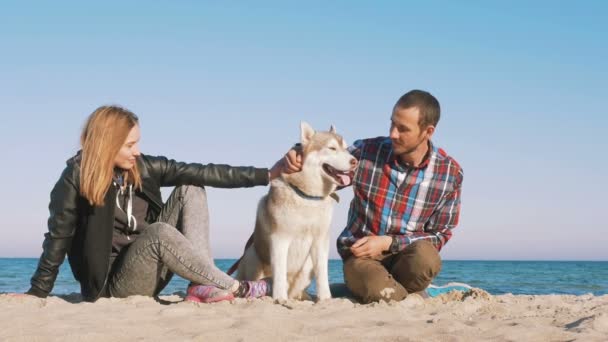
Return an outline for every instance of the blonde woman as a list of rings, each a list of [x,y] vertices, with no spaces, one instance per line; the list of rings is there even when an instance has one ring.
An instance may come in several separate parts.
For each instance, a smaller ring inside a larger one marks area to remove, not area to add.
[[[268,184],[269,180],[279,175],[283,168],[281,161],[271,169],[208,164],[188,164],[168,159],[141,154],[139,150],[140,130],[137,116],[124,108],[113,106],[102,106],[89,116],[81,136],[81,151],[69,160],[50,196],[48,227],[37,269],[32,278],[29,294],[45,298],[51,291],[60,266],[67,254],[73,274],[80,283],[83,298],[88,301],[94,301],[101,297],[124,297],[132,295],[156,296],[168,283],[174,273],[190,281],[187,291],[186,301],[211,302],[241,297],[259,297],[271,292],[267,281],[239,282],[215,267],[210,253],[207,202],[204,186],[227,188],[249,187]],[[162,202],[160,189],[164,186],[176,187],[166,202]]]

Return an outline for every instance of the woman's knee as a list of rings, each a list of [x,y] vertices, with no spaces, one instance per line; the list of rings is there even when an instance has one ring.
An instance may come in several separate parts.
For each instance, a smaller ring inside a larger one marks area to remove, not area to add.
[[[205,188],[201,186],[187,185],[180,185],[182,186],[177,186],[174,191],[178,193],[181,197],[185,198],[194,197],[202,197],[206,199],[206,197],[207,197]]]
[[[174,233],[179,233],[176,228],[164,222],[157,222],[148,226],[145,230],[142,235],[144,235],[150,238],[155,238],[159,240],[165,240],[169,236],[176,234]]]

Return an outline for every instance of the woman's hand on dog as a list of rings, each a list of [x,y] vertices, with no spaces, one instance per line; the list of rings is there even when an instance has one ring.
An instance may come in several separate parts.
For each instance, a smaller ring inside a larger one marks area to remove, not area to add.
[[[291,149],[285,155],[285,156],[276,162],[269,171],[269,180],[272,180],[278,177],[283,173],[289,174],[301,171],[302,167],[302,154],[301,150]]]
[[[302,170],[302,152],[301,148],[291,148],[286,154],[283,159],[285,163],[285,173],[293,173],[298,172]]]

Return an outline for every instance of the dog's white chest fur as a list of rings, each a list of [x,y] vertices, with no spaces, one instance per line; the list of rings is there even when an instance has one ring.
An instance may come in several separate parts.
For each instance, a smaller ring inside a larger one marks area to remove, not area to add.
[[[299,272],[305,265],[313,249],[313,243],[318,242],[329,247],[329,229],[335,202],[330,196],[322,199],[314,199],[303,197],[287,184],[280,180],[272,181],[272,187],[266,198],[267,202],[273,209],[266,212],[268,223],[272,222],[276,224],[263,226],[270,228],[267,233],[279,240],[289,240],[287,270],[288,274]]]

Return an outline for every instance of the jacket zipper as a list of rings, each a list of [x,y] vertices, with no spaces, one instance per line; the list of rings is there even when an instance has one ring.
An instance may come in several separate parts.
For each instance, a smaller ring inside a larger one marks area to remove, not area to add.
[[[106,270],[103,284],[100,290],[96,295],[93,301],[94,302],[98,300],[102,295],[102,294],[106,288],[107,285],[110,272],[109,270]],[[112,251],[112,243],[109,244],[108,257],[108,262],[109,264],[109,259],[111,255]],[[116,202],[114,201],[109,201],[112,203],[113,207],[111,213],[112,211],[113,214],[116,209]],[[109,266],[105,268],[109,268]],[[108,291],[109,293],[109,288]]]

